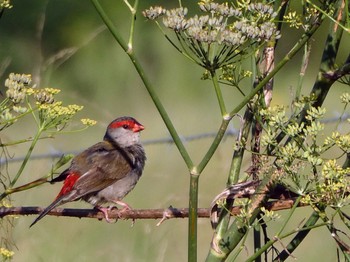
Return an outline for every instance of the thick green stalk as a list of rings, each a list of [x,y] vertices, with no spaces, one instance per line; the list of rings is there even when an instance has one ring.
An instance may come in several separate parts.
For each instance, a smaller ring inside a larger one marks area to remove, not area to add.
[[[198,189],[199,175],[200,174],[196,173],[196,170],[192,170],[194,171],[190,174],[190,185],[189,206],[189,216],[188,225],[189,229],[188,236],[188,261],[191,262],[196,262],[197,260],[197,234],[198,236],[197,227],[197,221],[198,199]]]
[[[233,250],[236,245],[240,242],[247,232],[247,228],[245,227],[239,227],[238,228],[237,223],[232,223],[228,232],[234,232],[234,234],[229,233],[228,235],[227,233],[217,242],[218,246],[215,248],[211,247],[209,251],[209,253],[206,259],[206,262],[212,262],[225,261],[227,257]],[[250,223],[253,223],[260,211],[261,210],[255,209],[251,215],[250,219]]]
[[[254,250],[255,255],[261,248],[261,228],[259,224],[257,225],[255,225],[253,229],[253,234]],[[255,256],[255,262],[261,262],[262,260],[261,256],[263,253],[258,254],[260,255]],[[261,214],[259,214],[257,218],[258,220],[261,219]]]
[[[200,174],[204,169],[215,152],[221,141],[224,135],[229,123],[231,119],[232,118],[224,118],[222,121],[221,125],[217,134],[210,147],[205,155],[197,167],[197,173]]]
[[[232,185],[238,183],[241,168],[241,164],[243,160],[243,157],[245,149],[245,143],[247,140],[252,122],[251,121],[252,114],[249,108],[247,108],[244,117],[243,121],[244,121],[243,125],[241,128],[239,136],[237,139],[237,142],[240,143],[239,147],[240,148],[234,151],[231,164],[230,173],[228,178],[227,185]],[[234,201],[228,200],[226,202],[225,209],[221,212],[219,220],[219,224],[217,226],[212,240],[212,244],[217,243],[223,236],[227,230],[230,221],[231,215],[228,210],[231,210]]]
[[[216,150],[222,139],[224,135],[228,125],[231,119],[223,119],[222,123],[218,132],[209,149],[197,167],[193,168],[190,175],[190,187],[189,210],[189,227],[188,244],[189,246],[188,261],[197,261],[197,220],[198,198],[198,188],[199,176],[206,166]]]

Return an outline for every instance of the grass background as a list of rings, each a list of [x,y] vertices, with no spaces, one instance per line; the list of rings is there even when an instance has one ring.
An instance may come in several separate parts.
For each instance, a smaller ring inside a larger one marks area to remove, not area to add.
[[[88,117],[98,120],[98,125],[80,133],[75,133],[41,141],[33,154],[49,154],[53,152],[78,152],[102,139],[107,124],[116,117],[124,115],[134,116],[147,128],[142,133],[142,141],[170,137],[158,113],[129,60],[117,45],[106,29],[90,41],[85,42],[103,24],[89,1],[69,1],[65,0],[43,1],[24,1],[14,0],[12,9],[5,12],[0,20],[0,62],[11,61],[0,79],[2,84],[10,72],[31,73],[42,88],[47,86],[61,89],[60,99],[66,102],[84,105],[84,110],[78,117]],[[28,216],[15,219],[14,238],[17,248],[13,261],[107,261],[187,261],[187,219],[171,219],[156,228],[156,220],[140,220],[131,228],[131,221],[119,221],[115,224],[85,219],[47,217],[32,228],[28,228],[34,217]],[[154,24],[147,22],[139,13],[137,17],[134,48],[179,133],[185,136],[217,131],[221,121],[220,112],[213,89],[209,82],[200,80],[202,71],[180,55],[166,41]],[[151,208],[186,207],[188,203],[188,171],[175,146],[171,144],[154,144],[145,147],[148,159],[144,174],[136,188],[125,199],[133,208]],[[199,207],[208,207],[211,201],[225,186],[231,159],[234,137],[227,137],[222,143],[200,179]],[[336,261],[335,243],[326,229],[321,228],[312,232],[294,255],[301,261]],[[276,78],[273,103],[289,105],[293,89],[297,85],[300,54],[288,64]],[[56,197],[61,185],[43,185],[43,186],[17,194],[12,197],[15,206],[46,206]],[[306,76],[304,94],[308,94],[316,75],[327,27],[325,25],[315,36],[310,63]],[[122,1],[105,1],[101,4],[106,7],[117,27],[123,31],[126,39],[128,35],[129,13]],[[2,142],[33,136],[35,127],[29,117],[0,134]],[[45,174],[50,170],[53,160],[49,158],[30,162],[17,185],[29,182]],[[209,220],[199,219],[198,261],[203,261],[208,251],[212,233]],[[325,105],[329,109],[327,115],[333,117],[342,110],[338,98],[348,87],[337,85],[331,90]],[[38,75],[46,60],[61,51],[72,47],[79,47],[75,54],[59,66],[51,66]],[[210,144],[211,139],[202,139],[185,143],[195,163],[201,159]],[[282,32],[283,37],[277,51],[277,60],[282,58],[300,34],[296,29]],[[224,96],[229,108],[233,108],[242,98],[238,91],[228,87],[223,87]],[[311,212],[311,208],[300,208],[288,229],[296,228]],[[178,2],[174,1],[140,1],[140,10],[156,4],[175,7]],[[7,148],[14,157],[25,155],[28,144]],[[239,261],[244,261],[248,254],[252,254],[252,241],[247,241]],[[88,204],[78,201],[64,206],[87,208]],[[281,226],[279,221],[270,224],[271,235]],[[18,164],[11,162],[8,168],[10,175],[16,172]],[[38,36],[38,22],[45,17],[42,35]],[[239,121],[236,117],[229,128],[239,128]],[[347,51],[349,41],[347,37],[341,53]],[[250,163],[247,157],[242,170],[248,169]],[[7,172],[3,165],[0,172]],[[4,93],[3,84],[0,90]]]

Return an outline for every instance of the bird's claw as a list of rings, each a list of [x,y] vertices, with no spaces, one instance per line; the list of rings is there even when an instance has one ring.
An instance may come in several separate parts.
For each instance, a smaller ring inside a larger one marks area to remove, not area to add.
[[[121,209],[120,210],[115,206],[101,207],[97,207],[104,215],[105,220],[109,223],[116,223],[118,220],[119,219],[123,218],[121,214],[124,212],[128,211],[132,209],[130,206],[125,203],[122,204],[123,208]],[[115,209],[119,210],[117,213],[118,218],[114,219],[113,220],[109,218],[108,213],[114,209]],[[135,223],[135,219],[133,217],[131,227],[133,227]]]
[[[118,213],[119,218],[121,218],[120,214],[127,211],[132,210],[132,208],[128,205],[124,205],[123,207]],[[135,218],[132,218],[132,222],[131,227],[133,227],[135,223]]]
[[[109,212],[113,209],[115,208],[118,209],[117,207],[113,206],[111,207],[98,207],[98,208],[104,215],[104,219],[105,217],[106,222],[111,223],[116,223],[118,220],[118,218],[114,219],[110,219],[108,213]],[[118,216],[120,219],[119,215]]]

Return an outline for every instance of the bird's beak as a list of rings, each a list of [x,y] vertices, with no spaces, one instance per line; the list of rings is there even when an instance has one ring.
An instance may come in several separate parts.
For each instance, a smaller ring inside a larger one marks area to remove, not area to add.
[[[139,132],[145,129],[143,125],[139,124],[135,124],[132,130],[134,131],[132,132],[136,132],[134,133]]]

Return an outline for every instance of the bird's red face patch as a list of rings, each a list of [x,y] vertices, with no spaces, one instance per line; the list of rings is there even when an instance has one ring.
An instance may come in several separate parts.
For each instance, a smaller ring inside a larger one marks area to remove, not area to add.
[[[140,132],[140,131],[144,130],[144,126],[136,121],[136,120],[129,119],[127,120],[115,121],[110,124],[109,127],[110,128],[118,128],[122,127],[122,128],[131,130],[136,133],[136,132]]]
[[[64,181],[64,182],[63,186],[61,190],[57,196],[56,199],[66,194],[71,191],[74,185],[80,176],[77,172],[71,172],[66,178]]]

